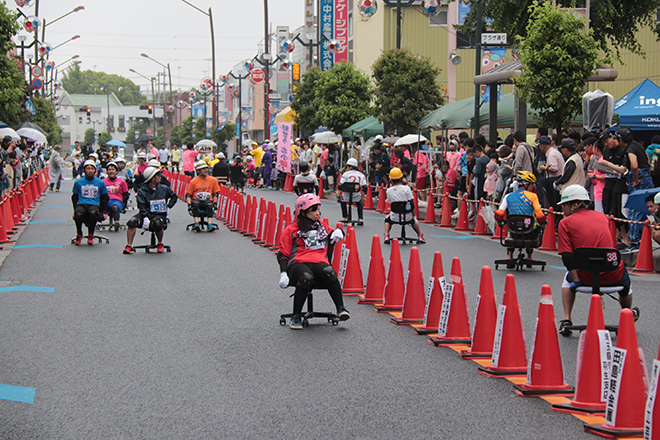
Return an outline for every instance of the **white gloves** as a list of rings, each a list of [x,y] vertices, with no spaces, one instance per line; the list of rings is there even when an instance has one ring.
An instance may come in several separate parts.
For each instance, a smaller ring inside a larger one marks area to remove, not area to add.
[[[289,278],[286,272],[281,272],[279,282],[279,287],[283,289],[285,289],[288,287],[289,283]]]
[[[148,217],[144,217],[142,227],[144,230],[148,230],[150,225],[150,221]]]
[[[561,185],[558,185],[557,182],[554,182],[553,184],[553,188],[557,191],[559,191],[561,187]]]
[[[336,228],[330,237],[330,243],[335,244],[340,241],[344,239],[344,234],[342,230],[343,229]]]

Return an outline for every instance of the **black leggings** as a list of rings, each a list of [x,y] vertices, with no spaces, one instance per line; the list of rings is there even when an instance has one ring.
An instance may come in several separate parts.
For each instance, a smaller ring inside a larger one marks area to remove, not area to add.
[[[110,206],[109,210],[109,214],[112,219],[118,222],[120,220],[120,216],[121,212],[120,213],[119,205],[114,204]]]
[[[351,209],[348,205],[348,202],[340,201],[341,208],[343,217],[346,218],[348,217],[348,210]],[[361,201],[359,202],[354,202],[352,203],[356,205],[358,214],[358,219],[362,219],[363,217],[363,205]]]
[[[328,263],[293,263],[288,267],[287,272],[291,284],[297,286],[294,293],[293,314],[301,314],[307,295],[311,290],[311,285],[305,281],[313,277],[314,282],[325,285],[334,303],[337,308],[343,306],[343,300],[341,286],[334,270]],[[331,273],[330,270],[323,271],[327,268],[331,268]]]
[[[75,207],[75,219],[77,234],[82,235],[82,225],[85,224],[88,229],[88,234],[93,235],[97,221],[100,210],[99,206],[86,204],[80,204]]]

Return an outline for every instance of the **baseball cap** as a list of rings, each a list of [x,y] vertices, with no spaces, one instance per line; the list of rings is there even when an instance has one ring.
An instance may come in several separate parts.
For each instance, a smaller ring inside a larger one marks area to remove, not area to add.
[[[541,145],[550,145],[551,143],[550,137],[545,135],[543,135],[539,137],[538,144]]]

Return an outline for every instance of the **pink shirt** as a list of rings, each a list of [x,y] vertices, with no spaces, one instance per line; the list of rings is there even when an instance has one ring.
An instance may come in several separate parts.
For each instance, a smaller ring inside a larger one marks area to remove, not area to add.
[[[605,181],[599,179],[593,178],[592,181],[594,188],[594,200],[602,201],[604,185]],[[594,174],[600,176],[604,176],[604,174],[598,170],[593,170]],[[603,157],[599,157],[598,162],[603,161]]]
[[[450,151],[446,153],[447,160],[449,164],[449,168],[451,169],[455,169],[459,162],[461,155],[461,153],[456,151]]]
[[[194,160],[198,153],[196,150],[192,149],[186,149],[183,154],[183,162],[182,166],[184,172],[190,172],[194,171]]]
[[[116,178],[112,180],[108,177],[103,180],[106,185],[108,191],[108,195],[110,199],[114,199],[123,202],[123,194],[129,192],[127,184],[124,180],[120,178]]]
[[[415,161],[417,164],[417,176],[423,178],[429,175],[427,171],[429,169],[430,161],[429,156],[423,151],[417,151],[415,154]]]

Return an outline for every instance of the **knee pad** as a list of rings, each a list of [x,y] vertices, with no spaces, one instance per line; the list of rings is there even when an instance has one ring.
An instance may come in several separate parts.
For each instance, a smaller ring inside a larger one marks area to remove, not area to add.
[[[118,214],[120,212],[119,207],[118,205],[114,204],[110,206],[110,212],[114,214]]]
[[[128,220],[127,225],[128,228],[136,228],[141,227],[142,221],[139,217],[133,216],[135,217],[132,217]]]
[[[156,232],[158,232],[167,228],[167,224],[166,220],[160,217],[158,217],[150,221],[150,230]]]
[[[81,206],[76,206],[74,213],[76,220],[83,220],[85,217],[87,213],[87,211],[85,207]]]
[[[338,280],[338,278],[336,272],[332,266],[326,266],[322,271],[325,282],[329,284],[333,283]]]
[[[312,288],[314,281],[314,276],[310,273],[304,272],[299,278],[296,286],[306,291],[310,291]]]

